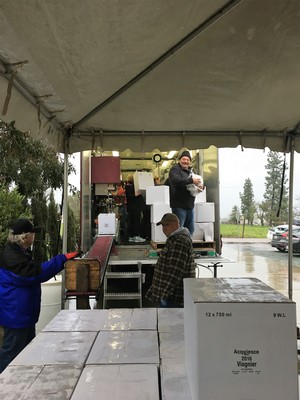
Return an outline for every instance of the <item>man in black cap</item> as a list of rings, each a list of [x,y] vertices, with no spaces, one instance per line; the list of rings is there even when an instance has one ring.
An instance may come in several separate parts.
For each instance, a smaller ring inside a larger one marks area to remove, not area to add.
[[[76,252],[65,254],[60,254],[54,257],[50,260],[42,263],[35,263],[32,257],[31,250],[35,237],[35,233],[41,232],[41,227],[35,226],[27,218],[22,218],[15,221],[10,230],[7,243],[2,250],[0,254],[0,324],[4,330],[4,336],[2,349],[0,351],[0,373],[4,370],[9,363],[24,349],[35,336],[35,325],[39,318],[41,303],[41,283],[49,280],[61,271],[64,267],[64,263],[68,260],[76,257],[80,253]]]
[[[178,163],[171,168],[168,179],[168,183],[170,190],[170,206],[172,210],[172,213],[176,214],[179,219],[181,227],[186,227],[192,236],[194,232],[194,206],[195,198],[187,188],[187,185],[192,184],[199,186],[201,185],[201,178],[197,175],[193,175],[191,167],[191,156],[189,151],[185,150],[180,154]]]
[[[187,228],[179,227],[179,219],[175,214],[167,213],[162,218],[156,225],[162,225],[163,232],[167,237],[165,246],[160,252],[153,276],[152,284],[147,293],[146,297],[153,302],[159,303],[160,307],[183,307],[184,300],[183,285],[183,278],[195,278],[195,264],[193,254],[193,249],[191,236]]]

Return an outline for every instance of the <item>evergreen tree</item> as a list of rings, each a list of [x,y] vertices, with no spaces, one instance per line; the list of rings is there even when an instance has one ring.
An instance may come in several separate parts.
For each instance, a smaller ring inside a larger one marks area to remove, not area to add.
[[[282,175],[284,166],[284,160],[283,156],[279,153],[270,151],[268,154],[266,168],[267,174],[265,180],[265,187],[264,200],[266,212],[266,218],[270,226],[282,222],[288,222],[288,202],[287,179],[284,175],[283,184],[283,189],[282,193],[281,206],[280,211],[279,209],[282,179]],[[279,211],[279,215],[277,215]]]
[[[29,207],[24,209],[24,196],[19,194],[16,188],[10,190],[4,185],[0,185],[0,205],[1,203],[0,212],[0,247],[2,247],[6,242],[8,236],[9,228],[15,220],[21,217],[31,218],[31,212]]]
[[[54,256],[61,252],[61,244],[59,228],[60,228],[60,216],[57,204],[55,203],[54,194],[53,190],[51,190],[49,198],[48,211],[48,219],[47,217],[48,225],[48,238],[47,243],[48,241],[49,249],[48,247],[50,257]]]
[[[75,216],[74,212],[70,207],[68,210],[68,227],[67,246],[67,251],[70,252],[76,250],[74,249],[78,249],[78,238],[76,224]]]
[[[46,243],[47,221],[47,203],[46,198],[44,193],[40,192],[35,194],[35,195],[32,199],[31,205],[31,209],[33,217],[33,223],[38,226],[42,226],[42,232],[36,233],[33,248],[34,258],[36,262],[42,262],[48,259],[47,245]]]
[[[240,211],[238,206],[237,205],[233,206],[233,207],[228,220],[228,223],[233,224],[239,224],[240,218]]]
[[[51,188],[55,189],[61,188],[63,184],[64,164],[58,153],[41,141],[32,139],[27,133],[21,132],[15,128],[14,122],[8,124],[0,120],[0,180],[3,190],[10,193],[11,188],[15,188],[13,194],[18,193],[22,197],[15,198],[11,202],[10,206],[16,206],[15,210],[11,210],[10,216],[6,217],[6,207],[2,207],[2,201],[0,211],[0,222],[6,224],[1,226],[1,230],[7,228],[7,222],[9,218],[15,219],[20,217],[20,211],[19,202],[22,201],[22,214],[28,217],[33,216],[33,220],[35,224],[47,228],[47,211],[45,194]],[[34,250],[34,256],[37,262],[43,260],[47,257],[46,239],[46,231],[36,234]],[[69,173],[74,171],[73,165],[69,164]]]
[[[248,224],[253,224],[253,221],[256,209],[254,198],[253,187],[252,183],[250,179],[251,178],[247,178],[244,183],[243,189],[243,193],[240,193],[241,205],[241,213],[243,216],[244,222],[244,224],[247,219]]]
[[[262,203],[257,203],[256,212],[258,219],[260,220],[261,226],[264,226],[266,220],[266,216],[268,209],[268,204],[267,206],[266,202],[260,202]]]
[[[78,192],[73,195],[68,197],[68,202],[69,206],[68,211],[68,236],[67,245],[68,251],[74,251],[74,249],[78,248],[79,243],[80,225],[80,203],[79,192],[77,191]]]
[[[18,187],[18,192],[24,196],[26,200],[31,199],[36,193],[45,192],[48,188],[52,188],[56,189],[62,187],[64,169],[63,162],[55,151],[41,141],[32,139],[27,133],[20,132],[14,127],[14,123],[6,124],[0,120],[0,175],[1,179],[8,187],[13,184]]]

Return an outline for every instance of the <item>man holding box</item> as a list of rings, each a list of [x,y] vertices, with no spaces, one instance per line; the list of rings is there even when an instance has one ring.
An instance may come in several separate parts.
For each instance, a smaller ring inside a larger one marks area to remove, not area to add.
[[[203,183],[200,176],[193,174],[191,167],[191,156],[189,151],[185,150],[180,155],[178,163],[172,167],[169,173],[168,182],[170,193],[170,206],[174,214],[176,214],[180,222],[180,227],[186,227],[192,236],[194,232],[194,207],[195,197],[189,189],[188,191],[188,185],[194,184],[201,192]]]

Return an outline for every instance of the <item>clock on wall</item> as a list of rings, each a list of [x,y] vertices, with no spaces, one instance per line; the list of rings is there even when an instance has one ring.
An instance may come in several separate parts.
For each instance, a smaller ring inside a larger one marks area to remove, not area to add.
[[[158,154],[154,154],[153,157],[153,161],[156,163],[160,163],[161,159],[162,159],[161,155],[157,153]]]

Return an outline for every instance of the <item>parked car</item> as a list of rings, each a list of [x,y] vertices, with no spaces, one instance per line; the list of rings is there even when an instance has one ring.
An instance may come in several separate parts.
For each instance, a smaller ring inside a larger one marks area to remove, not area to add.
[[[276,234],[274,234],[271,243],[272,247],[276,247],[279,251],[287,251],[288,249],[288,244],[289,232],[287,231],[282,233]],[[292,231],[293,253],[300,253],[300,227],[294,227]]]
[[[300,229],[294,236],[294,231],[293,234],[293,253],[300,253]]]
[[[275,226],[271,227],[273,228],[269,228],[267,235],[267,239],[272,240],[274,234],[286,232],[289,228],[289,226],[287,225],[279,225]]]
[[[288,225],[277,225],[279,226],[269,228],[267,235],[267,239],[269,239],[271,241],[273,239],[273,235],[275,234],[282,233],[288,230]]]

